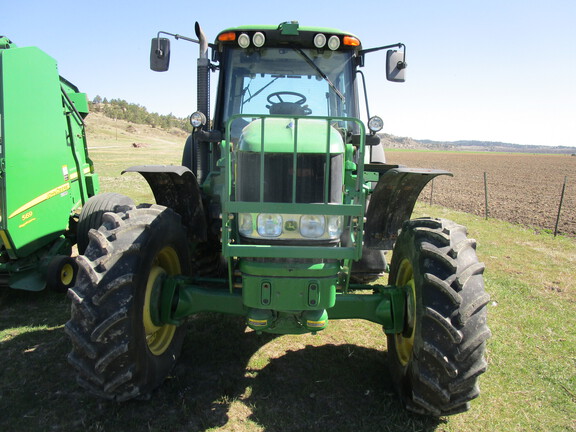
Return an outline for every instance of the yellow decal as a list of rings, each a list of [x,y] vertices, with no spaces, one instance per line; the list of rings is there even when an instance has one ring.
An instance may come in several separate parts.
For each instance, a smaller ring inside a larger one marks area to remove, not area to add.
[[[31,201],[22,206],[13,212],[9,217],[9,219],[23,212],[40,203],[60,194],[70,189],[70,183],[66,183],[59,186],[35,198]]]
[[[34,218],[27,220],[27,221],[20,225],[19,224],[19,228],[22,228],[27,225],[37,220],[36,218]]]
[[[11,245],[7,236],[4,230],[0,230],[0,238],[6,249],[12,249]]]
[[[78,177],[78,173],[76,172],[74,172],[69,175],[69,178],[72,182],[72,180],[76,180]],[[84,168],[83,173],[85,174],[89,174],[91,172],[90,168]]]
[[[249,325],[256,326],[265,326],[269,323],[268,322],[267,320],[261,320],[257,319],[249,318]]]
[[[317,321],[307,320],[307,326],[310,327],[322,327],[326,325],[326,321]]]

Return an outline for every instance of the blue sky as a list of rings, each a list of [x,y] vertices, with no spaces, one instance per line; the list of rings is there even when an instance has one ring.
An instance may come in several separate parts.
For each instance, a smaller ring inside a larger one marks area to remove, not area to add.
[[[150,40],[159,30],[194,36],[194,21],[199,22],[211,41],[221,29],[246,24],[276,24],[297,19],[302,25],[333,27],[353,32],[360,37],[365,48],[400,42],[407,44],[407,82],[400,84],[387,82],[384,77],[385,52],[369,55],[364,71],[368,82],[372,113],[384,118],[385,132],[420,139],[449,140],[469,139],[527,144],[576,146],[576,0],[529,0],[391,1],[383,0],[254,2],[237,1],[201,2],[177,0],[149,1],[51,1],[29,0],[4,3],[0,15],[0,32],[19,46],[36,45],[58,60],[60,73],[92,98],[98,95],[141,104],[154,112],[187,116],[196,109],[196,66],[197,46],[181,41],[172,43],[171,70],[165,73],[151,72],[148,66]]]

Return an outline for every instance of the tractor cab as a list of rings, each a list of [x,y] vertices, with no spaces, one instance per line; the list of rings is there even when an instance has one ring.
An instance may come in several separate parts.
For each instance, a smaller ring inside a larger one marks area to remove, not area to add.
[[[216,56],[220,61],[220,78],[215,127],[220,129],[235,115],[241,114],[330,117],[359,117],[358,100],[355,83],[355,70],[359,40],[349,35],[345,41],[353,41],[355,45],[341,45],[341,35],[336,35],[334,30],[327,34],[293,28],[293,32],[298,32],[298,43],[293,42],[295,35],[286,34],[286,28],[269,28],[264,32],[243,28],[224,31],[217,38]],[[232,124],[232,139],[237,138],[243,121],[238,120]],[[328,47],[327,38],[332,38]]]

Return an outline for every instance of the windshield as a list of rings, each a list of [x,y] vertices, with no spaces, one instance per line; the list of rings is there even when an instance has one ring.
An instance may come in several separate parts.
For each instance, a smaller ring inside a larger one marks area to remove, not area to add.
[[[224,66],[224,92],[221,100],[224,105],[222,116],[222,124],[234,114],[263,114],[356,117],[356,96],[353,83],[353,53],[327,50],[321,52],[315,49],[269,48],[253,51],[234,48],[228,51]]]

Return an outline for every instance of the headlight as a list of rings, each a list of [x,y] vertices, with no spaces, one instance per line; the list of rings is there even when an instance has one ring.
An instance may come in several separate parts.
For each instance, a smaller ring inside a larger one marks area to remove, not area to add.
[[[254,213],[239,213],[237,216],[237,225],[239,234],[245,238],[256,239],[263,239],[289,241],[307,240],[324,241],[338,241],[343,233],[345,217],[341,215],[308,215],[264,213],[260,214]]]
[[[328,219],[328,233],[331,239],[332,238],[338,238],[341,236],[343,229],[343,216],[329,216]]]
[[[279,237],[282,233],[282,222],[283,224],[282,216],[278,214],[259,214],[257,220],[257,226],[258,234],[263,237]]]
[[[253,232],[253,219],[251,214],[247,213],[240,213],[239,216],[239,221],[238,223],[239,227],[239,231],[241,235],[248,236],[252,234]]]
[[[316,238],[320,237],[324,234],[325,224],[325,217],[318,215],[303,215],[300,220],[300,232],[303,237],[312,238]]]

